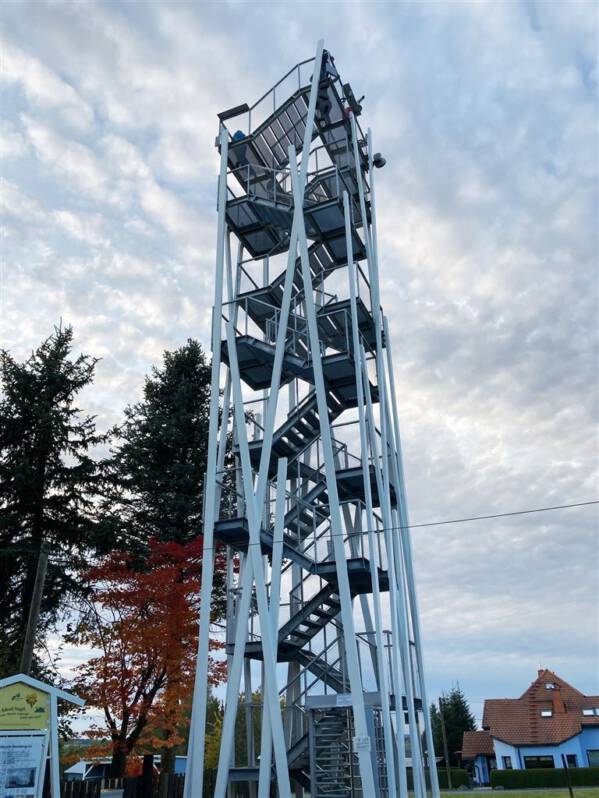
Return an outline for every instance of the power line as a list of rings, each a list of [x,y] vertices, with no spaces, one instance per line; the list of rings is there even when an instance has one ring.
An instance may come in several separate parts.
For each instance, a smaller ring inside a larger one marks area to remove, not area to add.
[[[599,500],[544,507],[524,510],[468,517],[456,519],[414,524],[404,526],[392,527],[392,529],[404,529],[445,525],[455,523],[461,523],[479,520],[484,520],[544,512],[599,504]]]
[[[461,518],[387,527],[381,527],[371,531],[375,533],[390,531],[395,531],[471,522],[481,520],[488,520],[500,518],[547,512],[573,508],[597,505],[599,504],[599,500],[588,501],[566,504],[499,513],[465,517]],[[15,553],[20,552],[24,553],[35,552],[37,553],[37,549],[19,546],[7,548],[0,548],[0,550],[9,553]],[[205,547],[203,551],[211,551],[217,547]],[[245,545],[262,546],[262,543],[249,543]],[[355,534],[366,534],[371,530],[364,530]],[[345,538],[348,536],[344,534],[336,536]],[[333,533],[330,537],[336,537]]]
[[[554,511],[565,509],[597,505],[599,504],[599,500],[588,501],[522,510],[476,516],[465,517],[456,519],[445,520],[421,523],[378,528],[372,531],[376,533],[437,526],[470,522],[480,520],[485,520]],[[349,536],[345,534],[338,535],[330,534],[329,538],[340,537],[344,539]],[[249,542],[245,545],[252,546],[262,546],[262,542],[256,543]],[[363,530],[354,534],[367,534],[370,530]],[[204,548],[204,551],[216,550],[216,547]]]

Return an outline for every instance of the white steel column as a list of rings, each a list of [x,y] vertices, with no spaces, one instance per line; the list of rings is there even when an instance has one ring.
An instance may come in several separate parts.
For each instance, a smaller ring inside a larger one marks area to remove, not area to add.
[[[387,441],[385,418],[385,392],[381,388],[385,383],[384,365],[382,351],[382,338],[380,300],[378,281],[378,269],[373,250],[365,203],[364,184],[360,163],[356,118],[351,114],[352,139],[361,214],[369,271],[371,294],[371,305],[376,337],[376,366],[381,422],[381,444],[383,479],[383,491],[381,497],[384,525],[390,533],[386,535],[389,558],[395,553],[394,539],[391,529],[390,488],[388,468]],[[403,582],[401,578],[401,564],[395,556],[396,598],[399,616],[397,628],[402,655],[402,666],[408,707],[409,727],[413,750],[418,750],[419,743],[410,670],[409,641]],[[423,778],[419,757],[414,757],[413,762],[414,790],[417,798],[423,798]],[[389,595],[393,600],[393,589]],[[366,377],[366,390],[368,381]]]
[[[356,735],[355,739],[364,795],[376,796],[371,756],[371,742],[368,732],[353,616],[353,609],[345,555],[334,459],[320,349],[303,216],[299,236],[299,244],[306,312],[323,451],[325,465],[331,527],[331,534],[336,565],[344,635],[344,644],[353,708]],[[293,168],[291,173],[295,207],[303,206],[303,193],[299,189],[300,179]]]
[[[400,495],[399,503],[401,528],[400,530],[410,602],[412,624],[416,654],[419,685],[423,709],[428,758],[428,762],[433,798],[439,798],[440,793],[429,707],[427,698],[417,597],[413,567],[409,522],[401,448],[401,444],[395,387],[394,371],[390,336],[386,317],[383,318],[387,352],[389,387],[391,398],[393,415],[395,463],[397,471],[397,482]]]
[[[374,515],[372,503],[372,494],[364,406],[364,392],[360,365],[362,353],[358,323],[357,304],[357,273],[353,257],[353,252],[350,211],[348,195],[345,191],[343,197],[348,268],[350,288],[352,340],[358,407],[362,466],[366,506],[366,519],[371,569],[371,576],[375,622],[375,636],[378,653],[377,661],[379,690],[381,698],[387,776],[390,796],[397,795],[396,781],[395,750],[393,742],[390,712],[389,691],[384,654],[383,630],[376,550],[374,538]]]
[[[272,565],[272,574],[270,596],[270,619],[274,645],[275,658],[274,665],[276,669],[277,636],[280,600],[281,574],[283,555],[283,539],[284,531],[283,526],[285,510],[285,491],[287,468],[287,458],[280,458],[278,462],[274,533],[273,538]],[[271,780],[272,729],[269,715],[264,712],[262,720],[259,775],[258,796],[268,796]]]
[[[249,541],[242,589],[241,606],[239,611],[240,619],[246,617],[249,609],[253,581],[255,585],[260,621],[266,679],[263,688],[263,701],[268,710],[273,731],[273,738],[280,798],[290,798],[291,794],[280,707],[278,697],[273,645],[266,593],[260,540],[261,508],[265,493],[261,496],[254,493],[252,471],[250,460],[234,330],[230,318],[226,325],[229,358],[233,388],[235,415],[238,430],[243,482],[249,526]],[[245,654],[245,633],[241,642],[239,631],[246,633],[242,624],[238,622],[231,681],[228,687],[227,704],[223,723],[221,747],[215,792],[215,798],[223,798],[227,787],[230,752],[234,738],[234,694],[229,688],[237,684]]]
[[[227,324],[227,339],[233,387],[235,413],[239,440],[246,508],[248,515],[250,542],[242,583],[241,598],[237,614],[239,620],[248,616],[250,606],[252,575],[255,579],[264,651],[268,697],[265,690],[263,698],[271,719],[280,797],[291,795],[285,754],[280,751],[284,743],[276,679],[276,669],[272,672],[272,655],[273,649],[259,548],[260,509],[265,498],[283,356],[284,352],[297,247],[298,230],[303,224],[303,211],[301,202],[294,210],[285,281],[266,416],[264,420],[264,435],[256,491],[253,486],[237,357],[234,330],[230,318]],[[234,735],[235,714],[241,671],[245,653],[246,631],[238,620],[235,639],[235,651],[229,676],[222,732],[215,798],[224,796]],[[311,132],[313,127],[323,42],[319,41],[317,48],[305,133],[300,172],[302,195],[306,178]],[[284,755],[285,773],[281,772]],[[278,697],[274,701],[273,689]]]
[[[408,795],[405,753],[404,726],[404,715],[402,703],[402,686],[405,680],[402,676],[403,670],[403,649],[400,657],[400,647],[402,636],[401,621],[399,615],[397,593],[401,586],[397,579],[395,568],[395,560],[393,554],[392,534],[390,517],[381,498],[381,503],[383,511],[383,532],[387,551],[388,567],[390,615],[391,619],[393,645],[391,655],[395,693],[396,717],[398,740],[398,762],[400,795]],[[367,419],[367,428],[379,497],[384,497],[384,489],[379,460],[375,420],[369,388],[369,384],[364,351],[362,347],[360,360],[366,401]]]
[[[200,619],[197,661],[184,788],[184,798],[202,798],[203,788],[206,713],[207,699],[211,601],[214,566],[214,524],[217,510],[215,498],[218,431],[219,421],[220,365],[221,361],[220,328],[222,305],[223,271],[225,236],[225,215],[227,192],[228,133],[221,123],[220,132],[221,157],[218,190],[218,220],[214,304],[213,308],[211,346],[212,356],[211,391],[209,418],[209,439],[206,487],[201,591],[200,596]]]

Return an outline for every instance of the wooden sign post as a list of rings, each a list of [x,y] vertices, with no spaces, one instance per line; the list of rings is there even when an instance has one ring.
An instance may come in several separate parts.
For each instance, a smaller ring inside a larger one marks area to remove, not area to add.
[[[81,707],[86,703],[83,699],[24,674],[18,674],[0,680],[0,798],[9,795],[42,798],[47,748],[50,754],[50,781],[52,798],[60,798],[59,746],[57,716],[57,701],[61,699]]]

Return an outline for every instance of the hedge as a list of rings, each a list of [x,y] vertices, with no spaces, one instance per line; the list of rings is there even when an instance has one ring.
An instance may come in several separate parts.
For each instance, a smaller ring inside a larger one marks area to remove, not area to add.
[[[527,788],[564,787],[568,784],[566,771],[562,768],[539,768],[535,769],[511,770],[492,770],[491,775],[491,787],[502,787],[506,789]],[[572,786],[599,786],[599,767],[589,767],[585,768],[568,768]]]
[[[469,782],[468,774],[466,770],[459,768],[450,768],[452,784],[452,788],[456,788],[460,786],[468,786]],[[444,789],[448,789],[447,777],[447,773],[444,766],[437,767],[439,786]],[[413,781],[412,768],[407,769],[408,787],[411,791],[413,788]],[[428,769],[425,769],[426,784],[430,789],[430,778]]]

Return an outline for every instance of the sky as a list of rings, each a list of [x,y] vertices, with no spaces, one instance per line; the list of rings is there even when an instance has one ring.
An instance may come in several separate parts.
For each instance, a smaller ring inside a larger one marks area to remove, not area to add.
[[[362,125],[373,127],[374,145],[388,160],[376,179],[382,301],[391,328],[411,521],[421,523],[598,499],[597,368],[598,273],[597,20],[596,3],[523,2],[367,3],[3,2],[1,13],[2,178],[1,345],[22,360],[61,320],[74,326],[77,350],[101,357],[94,384],[81,400],[103,430],[121,419],[124,406],[139,399],[144,376],[163,354],[195,336],[208,350],[216,240],[217,111],[257,99],[296,62],[312,57],[321,36],[356,95],[365,95]],[[599,538],[596,506],[502,519],[413,529],[413,542],[430,697],[459,683],[479,717],[484,698],[520,696],[543,665],[588,693],[599,694]],[[86,653],[66,649],[62,664],[67,670]]]

